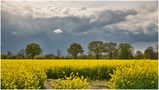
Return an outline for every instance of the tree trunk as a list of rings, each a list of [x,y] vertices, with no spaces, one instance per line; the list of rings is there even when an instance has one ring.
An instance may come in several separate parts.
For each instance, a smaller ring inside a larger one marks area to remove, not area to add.
[[[96,59],[99,59],[99,55],[97,53],[96,55]]]
[[[34,56],[30,56],[32,57],[33,60],[34,58]]]
[[[75,53],[74,58],[77,59],[77,55]]]
[[[112,53],[110,51],[110,59],[112,59]]]
[[[24,59],[24,58],[23,54],[22,56],[19,57],[23,59]]]

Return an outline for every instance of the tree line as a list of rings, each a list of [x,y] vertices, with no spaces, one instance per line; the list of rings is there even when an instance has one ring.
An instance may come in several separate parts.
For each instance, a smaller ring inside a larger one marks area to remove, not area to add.
[[[27,44],[25,49],[22,49],[14,55],[13,55],[9,50],[7,54],[2,54],[1,57],[3,59],[158,59],[158,51],[157,44],[155,51],[153,47],[149,47],[142,52],[140,51],[136,51],[134,54],[134,49],[132,45],[129,43],[122,43],[118,44],[113,42],[93,41],[92,41],[88,43],[88,50],[87,54],[84,54],[84,51],[82,47],[79,43],[75,43],[75,42],[69,45],[69,46],[67,49],[68,55],[64,56],[61,55],[62,51],[59,49],[57,49],[56,55],[51,53],[49,54],[43,55],[42,53],[43,49],[41,48],[39,44],[35,43],[31,43]]]

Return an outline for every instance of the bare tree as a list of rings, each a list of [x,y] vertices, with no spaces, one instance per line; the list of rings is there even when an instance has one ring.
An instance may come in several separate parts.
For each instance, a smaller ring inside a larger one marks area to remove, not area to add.
[[[58,47],[56,54],[57,52],[57,59],[59,59],[62,53],[62,52]]]

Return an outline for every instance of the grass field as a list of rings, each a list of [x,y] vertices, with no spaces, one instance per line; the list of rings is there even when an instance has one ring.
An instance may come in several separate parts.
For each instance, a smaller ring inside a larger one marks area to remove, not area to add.
[[[93,84],[94,86],[98,85],[99,87],[101,82],[104,87],[103,82],[104,81],[109,81],[105,83],[107,88],[116,89],[120,88],[121,89],[142,88],[142,89],[146,88],[157,89],[158,87],[158,61],[156,60],[1,60],[1,88],[4,89],[12,89],[16,88],[21,89],[25,89],[23,88],[29,89],[48,88],[44,86],[44,84],[47,80],[56,80],[50,84],[52,89],[53,88],[74,88],[72,89],[79,88],[91,88],[91,83],[95,83],[95,81],[102,81],[95,85]]]

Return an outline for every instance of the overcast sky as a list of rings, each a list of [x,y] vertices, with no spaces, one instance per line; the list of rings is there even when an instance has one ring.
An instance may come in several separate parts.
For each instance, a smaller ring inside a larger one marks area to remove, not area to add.
[[[145,1],[137,2],[133,1],[129,2],[123,1],[104,1],[100,2],[100,1],[75,2],[39,1],[23,1],[19,2],[13,1],[3,1],[1,4],[2,8],[1,9],[1,32],[2,36],[1,39],[2,49],[2,53],[7,53],[8,50],[14,53],[18,51],[23,48],[25,48],[27,43],[34,42],[40,44],[43,49],[43,54],[52,53],[56,53],[56,51],[59,47],[65,55],[67,47],[73,42],[77,42],[81,44],[86,52],[88,51],[87,48],[88,42],[95,40],[99,40],[107,42],[111,42],[110,41],[119,43],[123,42],[127,42],[132,44],[135,50],[143,50],[150,46],[156,46],[158,39],[158,11],[157,2],[153,1]]]

